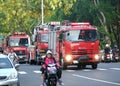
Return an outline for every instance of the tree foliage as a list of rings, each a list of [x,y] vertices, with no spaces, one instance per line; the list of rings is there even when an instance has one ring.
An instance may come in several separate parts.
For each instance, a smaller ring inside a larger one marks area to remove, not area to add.
[[[99,30],[104,32],[105,34],[106,32],[106,36],[108,39],[104,42],[107,43],[113,44],[115,43],[120,47],[120,24],[120,0],[43,0],[44,2],[44,18],[45,22],[54,21],[61,21],[66,20],[82,22],[89,22],[93,25],[97,26]],[[41,22],[41,0],[0,0],[0,32],[3,32],[10,33],[14,31],[25,31],[29,33],[31,30],[35,25],[39,25]]]

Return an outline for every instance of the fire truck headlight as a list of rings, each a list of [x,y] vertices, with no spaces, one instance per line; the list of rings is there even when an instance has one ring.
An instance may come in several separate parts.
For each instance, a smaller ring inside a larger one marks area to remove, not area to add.
[[[72,60],[72,56],[71,55],[67,55],[66,57],[66,61],[68,61],[68,62]]]
[[[95,56],[95,60],[99,60],[99,57],[97,53]]]

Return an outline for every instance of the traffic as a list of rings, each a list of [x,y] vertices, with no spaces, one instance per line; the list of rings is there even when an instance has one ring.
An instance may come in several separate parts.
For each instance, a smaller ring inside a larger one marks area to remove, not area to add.
[[[115,44],[114,49],[110,49],[110,45],[106,44],[104,49],[102,51],[100,48],[100,41],[103,41],[104,37],[102,33],[100,33],[98,29],[90,24],[89,22],[65,22],[62,24],[59,22],[57,22],[53,21],[55,22],[50,22],[46,24],[41,26],[37,26],[33,28],[32,36],[30,36],[24,32],[16,32],[12,33],[3,39],[2,37],[0,52],[1,50],[0,59],[0,86],[20,86],[20,81],[18,75],[19,77],[20,66],[25,64],[29,64],[29,66],[33,66],[34,65],[35,67],[39,66],[39,71],[41,76],[40,80],[39,85],[44,86],[51,86],[64,85],[64,81],[62,79],[62,74],[66,73],[65,70],[69,70],[70,65],[71,66],[75,66],[77,69],[74,70],[85,70],[89,65],[91,70],[97,70],[99,66],[103,62],[118,62],[119,64],[119,50]],[[83,77],[76,74],[72,74],[76,77]],[[7,59],[7,61],[6,61],[2,59]],[[3,72],[5,71],[6,73]]]

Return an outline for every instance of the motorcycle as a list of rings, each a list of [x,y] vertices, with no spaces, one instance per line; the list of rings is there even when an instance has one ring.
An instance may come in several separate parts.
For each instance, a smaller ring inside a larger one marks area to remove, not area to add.
[[[56,64],[52,63],[54,64],[48,64],[47,67],[46,72],[46,76],[45,80],[46,86],[57,86],[57,69]]]
[[[118,62],[119,58],[118,52],[117,54],[116,52],[114,56],[113,54],[113,61]]]
[[[111,55],[109,54],[105,54],[104,59],[105,62],[110,62],[111,60]]]

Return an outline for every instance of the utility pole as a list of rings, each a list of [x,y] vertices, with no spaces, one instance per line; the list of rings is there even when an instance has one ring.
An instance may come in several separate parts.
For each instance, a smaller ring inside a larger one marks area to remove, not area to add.
[[[42,19],[42,26],[44,23],[44,11],[43,4],[44,6],[43,1],[44,0],[41,0],[41,7]]]

